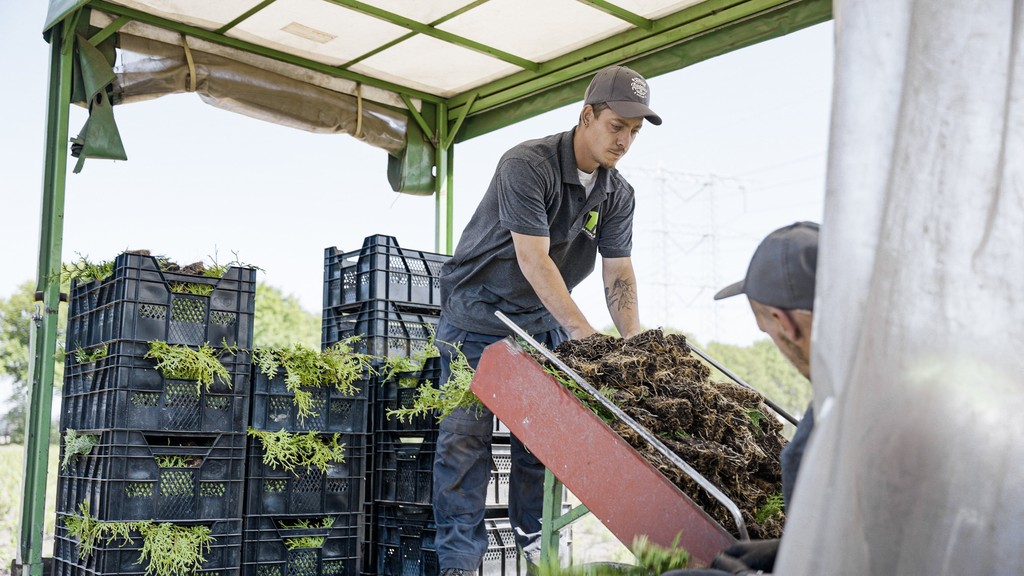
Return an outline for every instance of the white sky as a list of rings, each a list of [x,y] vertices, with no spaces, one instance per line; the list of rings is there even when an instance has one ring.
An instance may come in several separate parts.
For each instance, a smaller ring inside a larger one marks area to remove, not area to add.
[[[184,264],[218,253],[222,262],[233,254],[264,269],[258,278],[295,296],[313,313],[322,309],[323,248],[358,249],[365,236],[378,233],[396,236],[403,247],[434,250],[434,199],[392,193],[386,179],[386,153],[345,136],[317,135],[258,121],[207,106],[195,95],[180,95],[114,109],[129,161],[88,160],[81,175],[69,172],[65,208],[64,261],[83,255],[103,261],[128,248],[147,248]],[[650,80],[653,106],[665,124],[646,127],[619,167],[637,190],[638,205],[634,236],[634,262],[637,269],[642,322],[648,327],[669,326],[693,333],[699,340],[746,344],[760,337],[744,298],[713,303],[714,291],[742,277],[756,244],[771,230],[798,220],[821,220],[832,78],[832,23],[828,23]],[[0,274],[0,296],[6,296],[36,273],[48,52],[41,33],[47,2],[0,1],[0,61],[6,76],[0,98],[4,129],[0,141],[0,242],[4,254]],[[496,161],[505,150],[523,140],[562,131],[574,126],[580,105],[575,104],[455,146],[455,232],[457,238],[486,188]],[[597,272],[573,294],[596,327],[610,325]],[[73,106],[69,133],[74,137],[86,120],[85,111]]]

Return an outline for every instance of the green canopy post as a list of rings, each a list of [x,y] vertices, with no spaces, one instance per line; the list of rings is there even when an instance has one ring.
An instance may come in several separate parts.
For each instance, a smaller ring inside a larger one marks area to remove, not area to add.
[[[436,252],[452,255],[453,249],[452,217],[453,213],[453,175],[454,153],[453,138],[449,137],[449,121],[447,104],[442,102],[437,105],[435,155],[435,208]]]
[[[63,42],[64,36],[74,32],[64,21],[51,29],[47,112],[39,252],[36,287],[37,297],[42,296],[42,309],[33,316],[30,335],[31,361],[29,365],[29,407],[27,414],[22,507],[19,544],[15,564],[24,575],[43,576],[42,545],[46,498],[47,473],[58,314],[60,299],[60,267],[62,248],[65,184],[68,152],[68,130],[72,80],[72,42]]]

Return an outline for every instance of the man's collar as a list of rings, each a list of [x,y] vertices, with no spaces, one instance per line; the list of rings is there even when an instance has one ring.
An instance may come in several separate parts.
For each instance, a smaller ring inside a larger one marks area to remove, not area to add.
[[[575,127],[568,131],[563,133],[559,145],[559,152],[562,175],[561,173],[562,181],[582,186],[579,180],[578,167],[575,156],[574,143],[574,138],[576,129]],[[596,178],[595,189],[604,189],[608,195],[614,190],[611,184],[611,175],[614,171],[598,166]]]

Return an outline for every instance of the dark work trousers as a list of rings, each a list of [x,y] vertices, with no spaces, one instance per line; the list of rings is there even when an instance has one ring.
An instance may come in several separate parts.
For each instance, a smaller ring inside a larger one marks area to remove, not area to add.
[[[488,483],[491,475],[491,444],[494,421],[494,414],[485,407],[480,412],[473,408],[456,410],[441,422],[433,469],[433,500],[436,529],[435,543],[441,569],[453,568],[477,570],[489,545],[484,521]],[[536,563],[539,559],[543,497],[544,467],[513,435],[511,439],[511,468],[509,488],[509,515],[517,545],[529,561]],[[441,353],[441,383],[448,382],[453,346],[458,346],[474,370],[485,347],[503,337],[469,332],[450,325],[442,315],[437,330],[435,341]],[[550,349],[569,337],[561,328],[533,336]]]

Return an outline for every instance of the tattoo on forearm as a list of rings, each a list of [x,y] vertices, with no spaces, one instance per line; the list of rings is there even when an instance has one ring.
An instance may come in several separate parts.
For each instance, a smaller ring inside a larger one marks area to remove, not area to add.
[[[613,286],[605,288],[607,305],[609,309],[624,310],[632,309],[635,305],[637,300],[636,292],[632,280],[619,278],[614,281]]]

